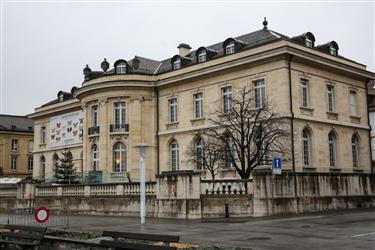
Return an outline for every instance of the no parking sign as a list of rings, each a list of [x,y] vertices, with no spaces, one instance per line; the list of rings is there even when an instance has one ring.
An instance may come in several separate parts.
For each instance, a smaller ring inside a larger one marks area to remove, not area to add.
[[[38,223],[44,223],[48,220],[49,216],[49,211],[48,209],[44,207],[41,207],[37,209],[34,215],[35,218]]]

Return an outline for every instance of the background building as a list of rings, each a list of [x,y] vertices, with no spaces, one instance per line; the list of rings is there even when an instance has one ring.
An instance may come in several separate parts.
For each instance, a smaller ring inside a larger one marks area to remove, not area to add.
[[[33,168],[33,157],[32,153],[34,144],[33,125],[33,121],[24,116],[0,115],[0,177],[13,177],[25,179],[32,176]]]
[[[117,60],[111,69],[105,58],[101,65],[102,71],[92,71],[87,65],[83,71],[85,78],[81,88],[74,87],[70,92],[59,92],[57,99],[38,108],[30,116],[35,122],[34,178],[45,178],[53,173],[54,161],[61,151],[70,150],[82,175],[100,170],[106,181],[139,180],[139,157],[133,146],[142,143],[151,146],[146,158],[146,179],[153,180],[155,175],[164,171],[200,170],[190,163],[186,151],[189,146],[199,146],[196,131],[211,126],[208,120],[216,115],[213,111],[218,107],[230,107],[230,99],[244,84],[254,88],[260,101],[265,98],[274,104],[275,110],[288,120],[292,143],[284,155],[283,171],[310,172],[370,172],[370,155],[369,124],[367,111],[366,84],[375,77],[374,73],[366,71],[366,66],[348,59],[340,55],[338,43],[333,41],[316,46],[314,34],[309,32],[291,38],[268,29],[266,20],[263,29],[237,37],[231,37],[213,45],[200,47],[192,52],[189,45],[181,43],[178,47],[178,53],[162,62],[137,56],[130,60]],[[220,177],[239,178],[235,170],[229,166],[221,171]]]

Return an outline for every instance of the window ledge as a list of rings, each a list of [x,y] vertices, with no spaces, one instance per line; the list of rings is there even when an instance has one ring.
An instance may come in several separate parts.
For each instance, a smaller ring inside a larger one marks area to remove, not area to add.
[[[355,172],[364,172],[364,170],[363,169],[355,168],[352,170]]]
[[[331,167],[328,169],[332,172],[340,172],[343,171],[339,168],[335,167]]]
[[[361,119],[361,116],[355,115],[350,115],[350,118],[357,119]]]
[[[172,128],[177,128],[179,123],[178,120],[177,122],[173,122],[167,123],[165,125],[167,129]]]
[[[201,117],[199,118],[194,118],[190,120],[191,122],[202,121],[206,119],[205,117]]]
[[[350,118],[351,122],[356,123],[360,123],[361,117],[356,115],[350,115]]]
[[[89,139],[91,137],[98,137],[99,135],[99,133],[94,133],[96,134],[92,134],[88,135]]]
[[[112,135],[127,134],[129,134],[129,131],[113,131],[115,132],[111,132],[108,134]],[[97,136],[99,136],[99,134],[94,134],[96,135],[91,135],[92,137]]]
[[[311,171],[315,171],[316,169],[316,167],[308,166],[303,166],[303,170]]]
[[[336,121],[338,117],[338,113],[337,112],[333,112],[327,111],[326,114],[327,114],[327,118],[330,119],[336,119]]]
[[[314,108],[310,106],[304,107],[305,106],[300,106],[300,109],[303,110],[312,111],[310,112],[314,111]]]
[[[42,147],[42,146],[46,146],[46,143],[40,143],[39,146]]]
[[[222,173],[223,172],[227,172],[236,171],[235,167],[231,167],[227,168],[223,167],[225,168],[221,168]]]

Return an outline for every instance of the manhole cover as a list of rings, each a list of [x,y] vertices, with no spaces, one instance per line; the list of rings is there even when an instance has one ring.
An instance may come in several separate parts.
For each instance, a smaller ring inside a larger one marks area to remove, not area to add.
[[[270,240],[273,238],[267,237],[249,237],[251,238],[247,238],[247,240]]]

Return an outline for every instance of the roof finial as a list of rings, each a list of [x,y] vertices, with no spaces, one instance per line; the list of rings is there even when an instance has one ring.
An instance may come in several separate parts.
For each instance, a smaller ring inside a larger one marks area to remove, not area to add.
[[[263,25],[263,27],[264,25],[263,30],[267,30],[267,27],[268,23],[266,19],[266,17],[264,17]]]

